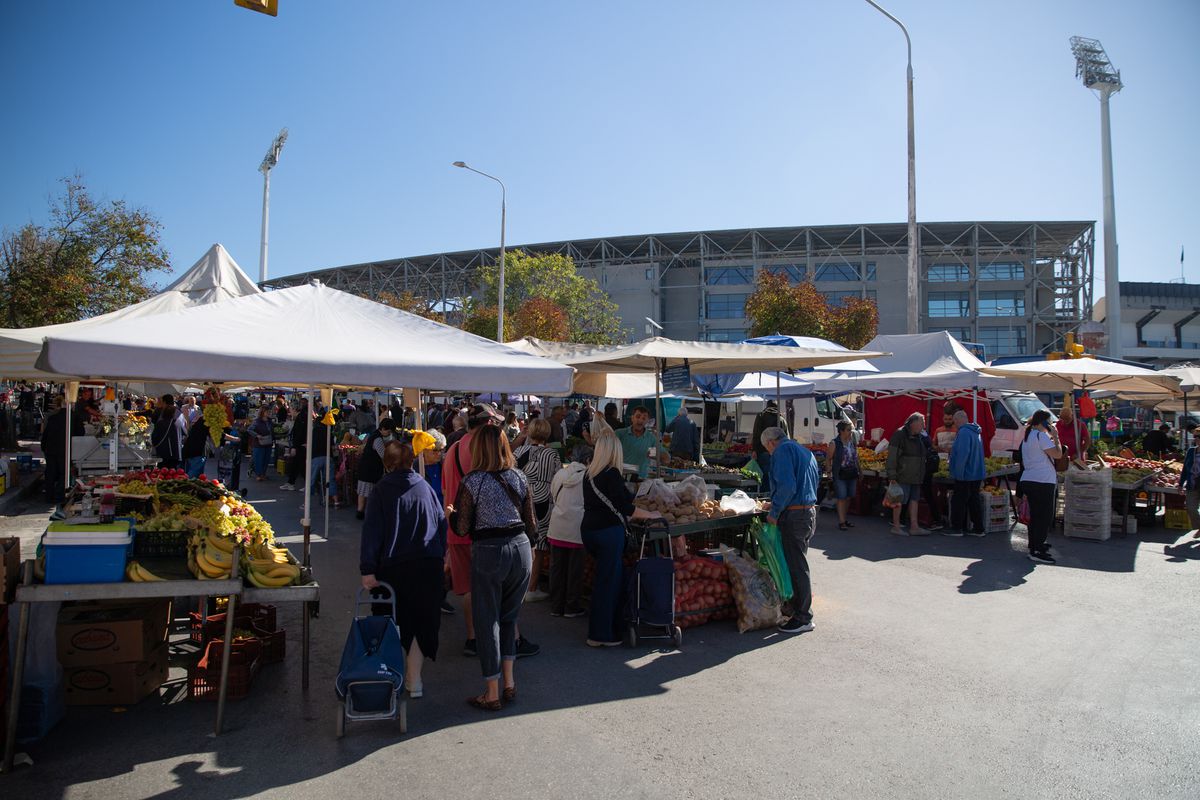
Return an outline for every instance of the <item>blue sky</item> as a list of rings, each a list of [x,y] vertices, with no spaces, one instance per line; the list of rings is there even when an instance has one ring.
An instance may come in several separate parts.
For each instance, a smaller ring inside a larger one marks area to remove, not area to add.
[[[503,178],[508,185],[510,244],[593,236],[736,227],[902,221],[906,214],[903,38],[896,27],[861,0],[525,2],[327,2],[283,0],[277,19],[236,8],[231,0],[7,2],[0,11],[0,70],[6,114],[0,130],[0,229],[42,219],[58,178],[79,171],[97,196],[127,199],[158,214],[176,270],[185,269],[217,240],[257,277],[262,181],[256,168],[276,131],[287,125],[291,135],[272,180],[270,272],[273,276],[391,257],[496,245],[499,187],[449,164],[459,158]],[[1127,85],[1112,105],[1118,230],[1123,280],[1178,278],[1180,245],[1193,251],[1188,279],[1200,282],[1200,153],[1194,143],[1200,120],[1200,2],[889,0],[887,7],[907,24],[914,38],[919,216],[920,220],[1101,219],[1098,101],[1073,76],[1070,35],[1100,38]]]

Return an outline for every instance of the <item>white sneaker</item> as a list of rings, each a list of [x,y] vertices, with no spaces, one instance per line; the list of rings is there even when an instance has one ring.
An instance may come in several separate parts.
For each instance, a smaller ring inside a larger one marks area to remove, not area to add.
[[[920,527],[910,529],[909,536],[925,536],[930,535],[931,531]]]
[[[410,699],[419,699],[423,697],[423,684],[414,684],[410,686],[406,686]]]
[[[545,600],[549,597],[549,593],[540,590],[528,591],[524,598],[524,602],[536,602]]]
[[[280,490],[289,491],[294,491],[295,487],[289,483],[285,483],[280,485]]]

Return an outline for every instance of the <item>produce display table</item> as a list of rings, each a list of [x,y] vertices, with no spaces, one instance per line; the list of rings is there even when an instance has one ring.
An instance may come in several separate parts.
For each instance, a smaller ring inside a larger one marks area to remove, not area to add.
[[[319,601],[319,585],[315,583],[267,589],[245,587],[237,571],[240,554],[234,553],[231,578],[214,580],[175,580],[78,584],[38,584],[33,581],[33,560],[24,563],[22,584],[17,589],[15,603],[20,607],[12,674],[12,687],[7,711],[5,749],[0,771],[9,772],[13,765],[31,603],[94,600],[127,600],[184,597],[229,597],[225,625],[215,727],[217,736],[222,732],[228,683],[229,665],[237,602],[302,603],[302,689],[307,690],[309,681],[310,627],[310,603]]]
[[[693,522],[671,525],[669,530],[654,527],[650,527],[647,536],[650,542],[665,540],[677,536],[683,536],[692,539],[703,539],[706,547],[722,544],[744,550],[747,543],[743,541],[739,543],[738,539],[745,539],[746,532],[755,518],[765,518],[766,512],[760,511],[701,520]],[[636,521],[631,524],[639,536],[647,529]]]
[[[1122,518],[1120,530],[1121,537],[1127,536],[1131,498],[1137,492],[1142,490],[1146,485],[1157,473],[1146,475],[1138,481],[1127,483],[1112,482],[1112,489],[1113,493],[1120,492],[1122,496]]]

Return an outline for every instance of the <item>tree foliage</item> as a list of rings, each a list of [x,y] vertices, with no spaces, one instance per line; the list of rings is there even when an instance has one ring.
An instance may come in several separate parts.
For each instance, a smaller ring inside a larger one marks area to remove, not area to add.
[[[520,306],[513,318],[514,339],[529,336],[550,341],[568,341],[570,336],[570,324],[567,313],[556,303],[546,297],[531,297]]]
[[[470,302],[467,306],[461,328],[466,331],[487,339],[495,340],[497,331],[498,311],[496,305],[488,306]],[[512,334],[514,330],[511,316],[506,313],[505,320],[503,341],[510,341],[515,338]]]
[[[63,179],[63,193],[50,201],[48,223],[42,226],[31,222],[0,237],[0,324],[15,328],[68,322],[109,312],[146,299],[156,290],[147,282],[154,273],[170,269],[169,257],[161,242],[161,222],[146,210],[130,208],[123,200],[104,202],[93,199],[79,175]]]
[[[875,301],[861,298],[850,298],[831,308],[826,299],[810,282],[790,283],[786,275],[766,272],[760,272],[755,292],[748,297],[745,306],[746,316],[750,323],[750,336],[761,336],[779,333],[790,335],[824,338],[852,349],[859,349],[877,335],[878,313]]]
[[[621,324],[616,305],[595,281],[579,275],[573,258],[559,254],[526,254],[520,250],[506,253],[505,264],[505,309],[523,309],[530,300],[537,298],[545,300],[562,311],[566,322],[566,333],[560,337],[542,337],[597,344],[617,343],[623,339]],[[498,301],[498,267],[489,264],[480,271],[483,288],[483,307],[494,307]],[[543,314],[549,310],[549,305],[543,304],[533,307]],[[555,322],[550,332],[560,333]],[[549,324],[549,320],[543,319],[538,324]],[[495,325],[495,311],[491,317]],[[517,326],[521,325],[518,312]]]
[[[438,322],[445,322],[445,314],[438,310],[436,301],[420,297],[410,291],[403,291],[398,294],[388,291],[384,291],[374,298],[379,303]]]

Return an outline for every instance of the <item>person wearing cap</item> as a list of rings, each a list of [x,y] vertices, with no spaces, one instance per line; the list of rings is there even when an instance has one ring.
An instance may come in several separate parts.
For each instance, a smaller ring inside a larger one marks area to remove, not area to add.
[[[356,518],[360,520],[364,519],[366,503],[375,485],[384,474],[384,456],[386,445],[395,439],[395,424],[390,418],[381,420],[378,429],[372,432],[365,441],[362,453],[358,463],[356,491],[357,495],[357,507]]]

